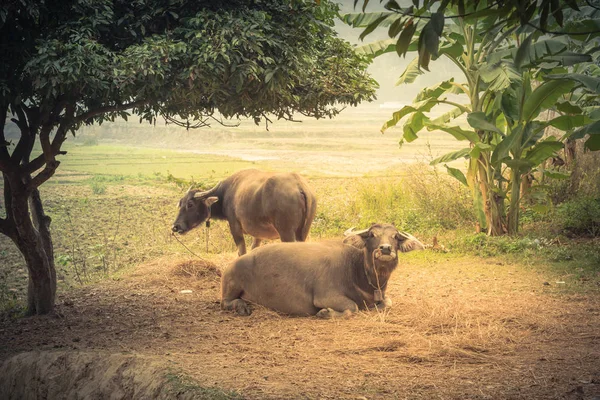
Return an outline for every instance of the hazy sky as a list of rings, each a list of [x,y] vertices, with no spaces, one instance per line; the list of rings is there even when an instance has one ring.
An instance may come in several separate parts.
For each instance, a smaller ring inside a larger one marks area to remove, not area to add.
[[[395,82],[405,69],[408,63],[416,57],[416,52],[406,54],[406,58],[400,58],[394,53],[389,53],[374,59],[373,63],[368,70],[379,83],[378,98],[377,103],[392,102],[411,103],[419,91],[425,87],[431,86],[449,78],[454,77],[460,82],[464,80],[460,71],[453,63],[443,57],[430,63],[430,71],[418,77],[414,83],[395,86]],[[359,36],[363,29],[355,29],[338,20],[336,26],[339,36],[358,46],[380,40],[389,39],[386,28],[378,28],[361,42]],[[353,7],[353,0],[338,1],[341,7],[341,14],[362,11],[363,0],[359,0],[356,11]],[[385,0],[381,3],[377,0],[372,0],[369,4],[366,11],[371,12],[386,11],[383,7]],[[402,6],[407,6],[413,3],[409,1],[397,1]]]

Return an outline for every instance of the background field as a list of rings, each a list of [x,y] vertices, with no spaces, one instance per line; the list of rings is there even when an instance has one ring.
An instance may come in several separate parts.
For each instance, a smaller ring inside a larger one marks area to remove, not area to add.
[[[23,261],[11,242],[0,236],[0,327],[1,360],[19,352],[55,350],[92,362],[86,352],[103,352],[119,357],[140,357],[176,374],[179,390],[198,390],[205,396],[264,398],[527,398],[589,399],[600,394],[600,335],[600,247],[597,239],[571,239],[562,231],[554,213],[538,214],[525,207],[523,235],[512,238],[490,238],[474,232],[469,192],[444,172],[427,166],[431,159],[463,145],[435,131],[398,149],[399,132],[392,130],[383,135],[377,130],[392,110],[347,110],[336,120],[275,123],[268,130],[244,120],[237,128],[216,127],[195,131],[121,121],[85,129],[68,141],[58,174],[40,189],[47,213],[51,216],[59,281],[58,310],[61,319],[21,318],[27,283]],[[202,227],[176,240],[169,232],[179,198],[190,184],[206,189],[240,168],[297,171],[305,175],[317,193],[319,205],[309,240],[340,237],[348,227],[388,221],[437,247],[423,252],[406,254],[389,287],[395,306],[386,312],[364,312],[349,321],[319,321],[312,318],[290,318],[258,307],[248,320],[218,311],[218,273],[237,256],[225,222],[214,222],[209,233]],[[24,357],[21,367],[32,370],[40,359]],[[70,365],[85,379],[85,369],[76,360]],[[191,295],[180,294],[183,289],[193,290]]]

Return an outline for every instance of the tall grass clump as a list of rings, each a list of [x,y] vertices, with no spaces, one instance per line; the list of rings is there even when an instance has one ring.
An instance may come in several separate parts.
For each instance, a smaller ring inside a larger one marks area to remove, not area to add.
[[[360,226],[367,226],[374,222],[385,222],[394,224],[401,229],[424,233],[431,233],[443,230],[450,230],[465,226],[473,226],[474,218],[470,196],[466,188],[449,176],[432,171],[425,165],[418,164],[409,168],[407,172],[399,177],[390,177],[374,183],[363,185],[357,194],[356,199],[350,211],[350,215],[357,215]]]

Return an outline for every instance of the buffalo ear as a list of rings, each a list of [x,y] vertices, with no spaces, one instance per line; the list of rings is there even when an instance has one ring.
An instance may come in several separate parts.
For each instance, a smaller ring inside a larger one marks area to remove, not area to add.
[[[352,233],[359,236],[364,239],[366,239],[370,237],[371,236],[371,232],[370,229],[364,229],[364,230],[353,232]]]
[[[399,232],[394,236],[398,242],[398,250],[402,252],[409,252],[415,250],[421,250],[426,247],[417,239],[413,236],[405,232]]]
[[[365,241],[361,236],[353,234],[344,238],[343,243],[359,249],[364,249],[366,245]]]
[[[218,197],[214,196],[212,196],[205,199],[204,202],[207,207],[209,207],[213,204],[218,201]]]

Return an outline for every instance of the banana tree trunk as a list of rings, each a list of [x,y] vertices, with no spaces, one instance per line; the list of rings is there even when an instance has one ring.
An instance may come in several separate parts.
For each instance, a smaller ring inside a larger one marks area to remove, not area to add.
[[[511,184],[510,207],[508,213],[508,235],[518,234],[519,222],[519,210],[521,194],[520,190],[521,186],[521,174],[517,168],[513,168],[511,174]]]
[[[506,232],[504,221],[505,212],[504,211],[504,203],[503,198],[497,195],[493,189],[493,184],[486,169],[483,165],[479,165],[479,183],[482,196],[487,229],[487,234],[491,236],[497,236],[505,234]]]

